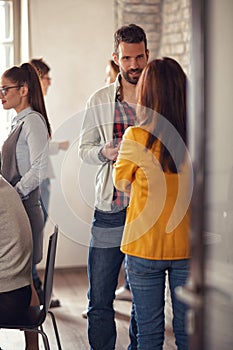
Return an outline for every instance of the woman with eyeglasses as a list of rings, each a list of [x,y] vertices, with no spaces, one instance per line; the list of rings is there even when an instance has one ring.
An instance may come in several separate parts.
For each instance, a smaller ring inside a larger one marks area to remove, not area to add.
[[[24,63],[20,67],[15,66],[5,71],[1,78],[0,96],[4,110],[14,109],[17,114],[13,119],[11,131],[2,148],[2,161],[1,172],[4,178],[13,186],[20,196],[25,209],[29,218],[32,231],[33,243],[33,265],[38,263],[42,260],[43,244],[43,229],[44,225],[43,214],[40,202],[40,196],[39,185],[47,175],[48,151],[48,143],[51,133],[50,125],[48,120],[39,78],[35,70],[32,65],[28,63]]]

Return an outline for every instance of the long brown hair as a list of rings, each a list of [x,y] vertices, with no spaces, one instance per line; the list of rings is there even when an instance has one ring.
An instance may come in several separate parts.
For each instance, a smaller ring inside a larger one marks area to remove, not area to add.
[[[10,80],[20,86],[26,84],[28,87],[28,101],[33,110],[37,111],[43,116],[46,123],[47,128],[49,136],[51,137],[51,129],[46,110],[43,95],[39,78],[37,73],[33,66],[29,63],[25,63],[20,66],[15,66],[5,71],[3,75],[5,78]]]
[[[166,57],[151,61],[144,69],[139,80],[137,88],[137,92],[139,104],[138,113],[138,118],[143,125],[151,124],[153,118],[159,115],[166,119],[170,123],[174,126],[182,139],[185,146],[187,143],[187,132],[186,89],[187,79],[185,74],[178,62],[171,58]],[[170,132],[164,123],[158,118],[156,121],[154,129],[149,134],[146,145],[147,149],[151,149],[159,138],[161,142],[160,163],[164,171],[169,171],[175,174],[180,170],[176,168],[183,162],[185,153],[185,147],[178,147],[176,138],[169,134]],[[176,154],[176,160],[175,162],[169,150],[173,150]],[[147,108],[140,108],[140,106]]]

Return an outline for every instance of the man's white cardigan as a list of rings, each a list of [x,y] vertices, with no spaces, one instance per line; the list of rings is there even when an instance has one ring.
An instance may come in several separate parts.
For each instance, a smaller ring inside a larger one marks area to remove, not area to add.
[[[116,82],[99,90],[92,95],[87,102],[84,115],[84,119],[81,131],[79,147],[79,157],[86,163],[94,165],[100,165],[96,176],[95,199],[95,207],[100,210],[105,211],[111,211],[111,207],[114,187],[112,176],[112,170],[113,162],[109,161],[103,162],[99,159],[98,154],[105,143],[113,139],[113,132],[115,108],[115,104],[116,92],[119,86],[119,80],[117,76]]]

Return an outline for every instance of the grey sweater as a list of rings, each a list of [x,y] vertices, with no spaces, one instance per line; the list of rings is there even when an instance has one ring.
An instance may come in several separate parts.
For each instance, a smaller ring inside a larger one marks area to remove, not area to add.
[[[32,246],[32,235],[29,220],[24,208],[21,200],[18,194],[12,186],[0,175],[0,256],[0,292],[5,292],[17,289],[25,286],[31,284],[31,268]]]

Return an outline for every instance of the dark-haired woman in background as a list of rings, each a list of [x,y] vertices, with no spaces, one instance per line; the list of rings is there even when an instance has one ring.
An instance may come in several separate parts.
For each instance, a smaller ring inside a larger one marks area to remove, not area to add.
[[[37,264],[42,260],[43,246],[43,229],[44,225],[43,214],[41,207],[39,185],[46,176],[47,172],[48,154],[48,141],[51,134],[51,130],[46,111],[40,82],[37,74],[32,65],[28,63],[24,63],[20,67],[15,66],[5,71],[1,78],[0,97],[2,101],[2,105],[5,110],[14,109],[18,115],[13,118],[11,132],[7,139],[4,143],[2,149],[2,161],[1,172],[3,176],[15,189],[21,198],[30,221],[33,239],[33,264]]]
[[[48,140],[51,132],[47,116],[39,78],[34,68],[30,64],[26,63],[18,67],[13,67],[7,70],[1,77],[1,84],[0,95],[4,110],[14,109],[17,113],[12,122],[12,131],[3,145],[2,150],[2,174],[5,178],[18,192],[22,200],[31,224],[33,236],[33,263],[36,264],[40,262],[42,258],[43,228],[43,215],[39,199],[40,198],[39,185],[46,174],[48,157]]]
[[[18,67],[15,66],[9,69],[2,75],[1,82],[1,97],[3,108],[7,110],[13,108],[17,113],[12,122],[12,131],[2,147],[2,174],[15,188],[19,194],[22,200],[29,218],[32,229],[33,237],[33,263],[36,264],[40,262],[42,258],[43,228],[43,215],[39,199],[40,198],[39,187],[40,183],[46,175],[48,158],[48,142],[51,131],[46,111],[40,83],[38,76],[32,65],[26,63]]]
[[[187,335],[185,327],[186,306],[179,301],[175,293],[175,288],[185,284],[188,276],[190,252],[189,241],[189,208],[192,186],[191,177],[192,173],[186,146],[187,139],[186,130],[186,76],[179,64],[171,58],[164,58],[152,61],[145,67],[138,83],[138,103],[137,112],[138,126],[130,127],[126,130],[122,141],[118,157],[114,167],[114,183],[117,189],[130,194],[130,202],[127,210],[126,221],[122,240],[121,249],[126,255],[127,272],[133,299],[135,313],[138,326],[138,349],[149,350],[162,350],[164,339],[164,305],[165,279],[167,273],[171,295],[173,311],[173,326],[178,350],[187,350]]]

